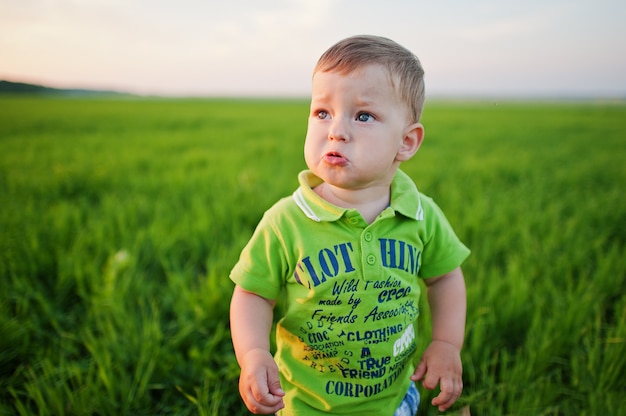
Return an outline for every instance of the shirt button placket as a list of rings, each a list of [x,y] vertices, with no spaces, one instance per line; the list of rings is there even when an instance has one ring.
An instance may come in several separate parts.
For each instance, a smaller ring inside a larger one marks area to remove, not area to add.
[[[376,246],[374,242],[374,236],[372,232],[367,230],[362,233],[361,240],[361,245],[363,256],[364,276],[366,280],[369,280],[376,277],[378,273],[377,270],[377,258],[376,254],[377,250]]]

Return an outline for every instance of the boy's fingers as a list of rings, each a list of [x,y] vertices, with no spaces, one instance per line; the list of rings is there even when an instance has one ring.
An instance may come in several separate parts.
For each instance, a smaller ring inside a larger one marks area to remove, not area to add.
[[[259,403],[266,405],[272,406],[276,404],[283,399],[272,393],[268,378],[267,377],[263,377],[255,381],[258,381],[251,386],[252,394],[255,400]]]
[[[268,379],[267,381],[269,389],[269,393],[276,396],[283,397],[285,393],[281,386],[280,382],[280,378],[278,372],[274,372],[270,371],[268,374]]]
[[[427,367],[425,361],[422,360],[419,364],[411,377],[411,380],[416,381],[418,381],[423,378],[426,372]]]
[[[270,388],[269,393],[273,395],[274,396],[281,397],[285,396],[285,392],[284,391],[281,387],[279,383],[275,383],[274,385],[270,385]]]
[[[460,396],[462,392],[462,381],[457,382],[450,379],[442,379],[440,383],[440,394],[433,399],[432,403],[434,406],[438,406],[439,410],[443,411],[453,405]]]
[[[251,387],[249,400],[246,403],[250,411],[255,414],[263,414],[274,413],[284,407],[282,396],[276,395],[268,390],[267,380],[262,380],[262,383],[254,383]]]
[[[252,414],[273,414],[275,413],[284,407],[282,400],[279,404],[273,405],[264,405],[256,402],[246,403],[246,405]]]
[[[434,390],[437,386],[437,385],[440,381],[437,375],[431,372],[427,372],[425,376],[422,381],[422,385],[427,389],[430,390]]]
[[[431,390],[435,389],[439,380],[436,375],[432,374],[428,371],[428,367],[425,361],[421,361],[420,363],[411,377],[411,380],[416,381],[422,381],[422,384],[426,389]]]
[[[240,392],[243,399],[250,412],[257,414],[273,414],[284,407],[283,396],[285,394],[280,385],[280,379],[278,369],[272,358],[266,352],[250,351],[245,356],[245,364],[242,368],[242,373],[240,377]]]

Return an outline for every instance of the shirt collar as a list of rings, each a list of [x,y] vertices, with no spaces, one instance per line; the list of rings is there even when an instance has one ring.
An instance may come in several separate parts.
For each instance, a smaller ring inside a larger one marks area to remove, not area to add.
[[[313,189],[324,181],[309,170],[303,170],[298,176],[300,186],[293,194],[294,201],[297,205],[307,217],[317,222],[326,221],[335,221],[341,218],[349,209],[339,207],[328,202],[316,194]],[[424,220],[424,214],[418,190],[414,183],[409,176],[400,170],[398,170],[393,178],[391,186],[391,201],[390,206],[396,212],[410,219],[417,220]]]

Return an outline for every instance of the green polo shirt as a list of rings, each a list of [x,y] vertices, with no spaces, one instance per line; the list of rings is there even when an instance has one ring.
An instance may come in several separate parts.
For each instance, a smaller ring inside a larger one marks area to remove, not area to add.
[[[286,406],[280,415],[392,415],[401,402],[409,386],[410,376],[414,372],[413,357],[416,348],[416,322],[420,289],[417,279],[440,276],[458,267],[471,252],[458,239],[442,212],[432,200],[419,192],[411,179],[400,170],[396,173],[391,186],[391,204],[369,226],[357,210],[337,207],[320,198],[312,189],[323,182],[308,170],[299,174],[300,187],[289,197],[280,200],[266,212],[231,273],[231,279],[242,288],[266,298],[276,300],[284,296],[284,313],[276,328],[276,361],[280,370]]]

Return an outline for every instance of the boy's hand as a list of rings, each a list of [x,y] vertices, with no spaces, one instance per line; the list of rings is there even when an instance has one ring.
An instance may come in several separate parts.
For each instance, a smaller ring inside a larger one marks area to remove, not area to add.
[[[429,346],[424,353],[419,364],[411,378],[414,381],[423,380],[422,384],[426,389],[431,390],[435,389],[438,383],[440,386],[440,394],[432,400],[433,406],[438,406],[439,411],[444,411],[454,404],[454,402],[460,397],[463,388],[462,375],[462,366],[459,348],[447,342],[434,340]]]
[[[273,414],[284,407],[283,397],[285,394],[280,385],[279,373],[278,368],[273,358],[269,352],[261,349],[255,349],[246,353],[242,361],[239,388],[241,396],[248,409],[255,414]]]

